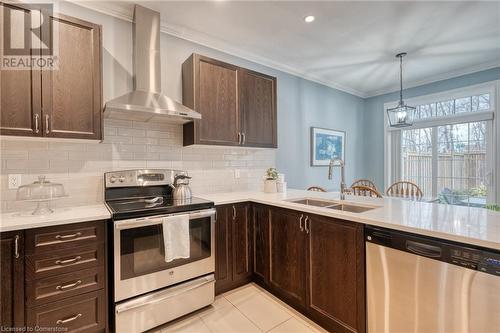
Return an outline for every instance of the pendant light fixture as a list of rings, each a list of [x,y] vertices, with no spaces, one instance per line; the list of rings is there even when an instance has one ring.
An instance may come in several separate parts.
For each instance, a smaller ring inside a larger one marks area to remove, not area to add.
[[[387,109],[387,113],[389,121],[390,126],[398,128],[403,127],[407,127],[412,125],[414,115],[416,108],[411,106],[406,105],[403,99],[403,57],[408,54],[404,52],[396,55],[396,58],[399,58],[400,62],[400,99],[396,107]]]

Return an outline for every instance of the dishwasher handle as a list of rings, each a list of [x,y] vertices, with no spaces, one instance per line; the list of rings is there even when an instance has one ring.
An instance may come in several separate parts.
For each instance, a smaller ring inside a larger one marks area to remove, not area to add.
[[[433,258],[441,258],[442,254],[442,249],[441,247],[423,243],[418,242],[410,240],[406,240],[406,249],[411,252],[418,255]]]
[[[393,238],[391,234],[390,233],[375,229],[367,228],[366,231],[366,235],[365,240],[368,242],[374,243],[380,245],[389,247],[393,247]]]

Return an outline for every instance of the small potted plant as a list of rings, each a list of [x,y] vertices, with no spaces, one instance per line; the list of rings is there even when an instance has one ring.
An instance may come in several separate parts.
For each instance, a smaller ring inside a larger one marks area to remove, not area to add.
[[[274,168],[271,168],[267,169],[264,181],[264,192],[269,193],[273,193],[277,192],[277,187],[278,171]]]

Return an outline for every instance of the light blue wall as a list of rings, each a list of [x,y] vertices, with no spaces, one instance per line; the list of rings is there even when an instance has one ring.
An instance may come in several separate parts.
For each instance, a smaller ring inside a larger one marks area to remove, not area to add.
[[[276,168],[285,174],[288,187],[303,189],[311,185],[319,185],[329,189],[339,189],[338,171],[330,182],[327,178],[327,167],[310,167],[310,126],[341,130],[346,132],[346,181],[349,185],[353,179],[365,174],[363,166],[363,132],[364,100],[359,97],[261,65],[182,39],[168,35],[162,34],[162,54],[166,55],[166,61],[162,64],[167,71],[167,81],[162,83],[168,94],[176,100],[182,100],[181,64],[193,52],[201,54],[277,77],[278,148],[276,152]]]
[[[375,181],[379,188],[383,188],[384,182],[384,129],[383,131],[385,113],[383,107],[385,103],[397,100],[399,96],[398,92],[373,97],[365,100],[364,131],[364,136],[365,142],[363,146],[365,158],[366,167],[366,177]],[[441,92],[481,83],[500,79],[500,67],[491,69],[462,76],[407,89],[404,92],[405,98],[409,98]]]
[[[346,150],[345,154],[346,166],[346,184],[351,184],[353,179],[359,177],[365,173],[363,161],[363,133],[364,100],[360,98],[307,80],[292,77],[288,79],[279,81],[283,94],[280,98],[282,103],[278,110],[278,140],[279,148],[277,154],[277,166],[279,170],[284,172],[291,187],[298,188],[305,188],[311,185],[319,185],[329,189],[339,189],[338,170],[334,174],[334,179],[330,181],[327,178],[327,167],[310,167],[310,126],[346,131]]]
[[[348,186],[356,178],[366,177],[375,180],[378,186],[383,187],[383,103],[397,99],[397,92],[367,99],[363,99],[301,78],[224,53],[218,50],[165,34],[161,34],[162,58],[162,70],[167,72],[162,77],[162,85],[164,92],[178,101],[182,100],[181,64],[193,52],[201,54],[278,77],[278,148],[276,152],[276,167],[286,175],[289,188],[305,188],[311,185],[319,185],[329,189],[338,189],[338,172],[332,181],[327,181],[327,167],[310,167],[310,127],[313,126],[346,131],[346,181]],[[64,13],[102,24],[104,44],[113,49],[114,55],[104,52],[104,100],[118,96],[132,89],[132,41],[131,24],[78,6],[68,2],[62,2],[59,9]],[[408,97],[423,95],[493,80],[500,79],[500,68],[489,70],[409,89],[404,93]]]
[[[165,93],[177,101],[182,101],[182,80],[181,71],[182,63],[194,52],[277,77],[278,148],[276,152],[276,165],[279,171],[285,173],[289,188],[305,188],[311,185],[319,185],[329,189],[339,189],[338,172],[332,182],[327,180],[327,167],[309,167],[310,126],[328,128],[346,131],[346,178],[349,185],[353,178],[365,174],[363,167],[363,132],[364,99],[360,98],[244,59],[183,39],[166,34],[161,34],[161,57],[162,75],[162,88]],[[103,54],[104,64],[104,101],[132,90],[132,28],[130,23],[83,8],[69,2],[61,2],[58,11],[103,25],[103,41],[106,48],[112,50],[112,55],[105,49]]]

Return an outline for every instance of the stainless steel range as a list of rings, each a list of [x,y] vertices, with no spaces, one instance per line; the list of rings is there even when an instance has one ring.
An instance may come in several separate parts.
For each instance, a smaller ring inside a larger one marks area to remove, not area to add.
[[[174,200],[172,195],[175,180],[186,175],[182,170],[148,169],[110,172],[105,174],[105,201],[112,214],[113,226],[112,234],[113,270],[114,327],[116,332],[142,332],[208,305],[214,301],[215,241],[215,210],[213,202],[193,197],[187,200]]]

